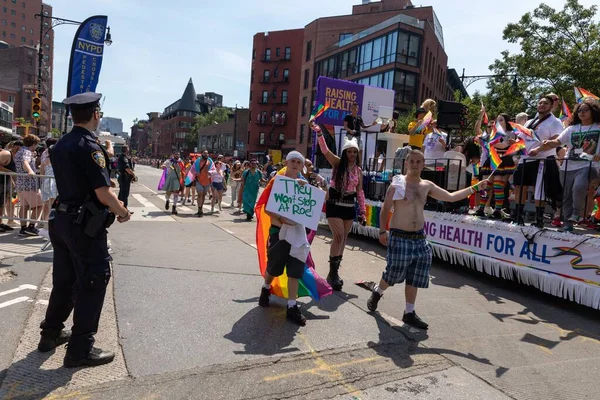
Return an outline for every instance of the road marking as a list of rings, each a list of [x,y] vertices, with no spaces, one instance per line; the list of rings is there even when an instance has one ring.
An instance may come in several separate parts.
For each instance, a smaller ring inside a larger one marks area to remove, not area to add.
[[[30,298],[26,296],[22,296],[6,302],[0,303],[0,309],[16,304],[30,300]]]
[[[29,284],[23,284],[16,288],[1,292],[0,291],[0,296],[6,295],[18,292],[22,290],[28,290],[26,289],[36,290],[37,288],[37,286]]]
[[[224,231],[231,235],[235,235],[233,234],[235,233],[230,230],[223,228]]]
[[[256,249],[257,249],[257,245],[255,244],[250,244],[250,246]]]
[[[152,193],[156,195],[159,194],[145,185],[141,184],[140,185],[144,187]]]
[[[154,208],[159,208],[155,206],[155,205],[140,194],[133,194],[132,196],[145,207]]]
[[[187,212],[193,212],[192,209],[188,208],[188,207],[181,205],[176,207],[178,208],[176,209],[181,210]]]

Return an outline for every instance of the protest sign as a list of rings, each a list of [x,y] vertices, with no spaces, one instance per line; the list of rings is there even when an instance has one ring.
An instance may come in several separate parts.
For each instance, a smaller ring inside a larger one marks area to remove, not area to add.
[[[275,178],[269,199],[265,210],[273,213],[293,221],[313,230],[317,229],[325,197],[325,192],[315,187],[308,184],[302,186],[295,180],[278,174]]]

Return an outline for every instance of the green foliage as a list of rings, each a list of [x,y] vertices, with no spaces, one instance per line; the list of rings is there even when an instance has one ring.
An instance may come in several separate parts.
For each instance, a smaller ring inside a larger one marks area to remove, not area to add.
[[[541,95],[553,92],[564,98],[571,106],[574,102],[573,86],[579,86],[594,92],[600,90],[600,23],[594,21],[598,6],[584,7],[576,0],[566,0],[564,7],[560,12],[545,4],[541,4],[534,10],[523,15],[518,23],[509,23],[503,33],[503,40],[520,45],[521,51],[516,55],[504,50],[490,67],[494,74],[518,74],[519,80],[518,91],[511,90],[509,82],[505,80],[490,80],[487,85],[490,90],[490,102],[489,106],[495,113],[487,113],[490,117],[498,111],[506,112],[513,116],[520,111],[533,111],[537,100]]]
[[[230,108],[221,107],[219,108],[215,108],[209,113],[196,116],[194,124],[190,133],[186,137],[186,141],[188,145],[192,147],[197,146],[198,142],[198,134],[199,130],[210,125],[222,123],[227,121],[231,112]]]
[[[56,138],[60,138],[62,133],[60,131],[58,128],[52,128],[50,132],[49,132],[52,137]]]
[[[408,134],[408,125],[415,120],[414,116],[416,111],[416,105],[413,105],[412,109],[406,113],[400,113],[397,123],[396,128],[396,132],[402,134]]]

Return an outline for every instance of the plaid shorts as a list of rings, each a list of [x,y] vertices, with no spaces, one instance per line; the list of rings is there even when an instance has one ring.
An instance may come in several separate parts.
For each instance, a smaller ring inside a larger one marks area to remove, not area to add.
[[[416,232],[406,232],[399,230],[391,229],[389,239],[386,259],[387,263],[386,268],[383,274],[382,278],[388,285],[392,286],[397,283],[401,283],[405,281],[407,285],[419,288],[427,288],[429,285],[429,273],[432,261],[432,249],[426,239],[406,239],[392,235],[395,232],[402,234],[424,234],[423,230]]]

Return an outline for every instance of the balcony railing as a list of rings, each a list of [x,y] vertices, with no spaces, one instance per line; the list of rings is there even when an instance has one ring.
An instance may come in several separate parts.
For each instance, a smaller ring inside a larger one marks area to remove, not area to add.
[[[282,126],[287,123],[287,113],[278,113],[274,116],[270,116],[266,113],[262,113],[257,115],[256,122],[259,125],[271,125],[269,124]]]

